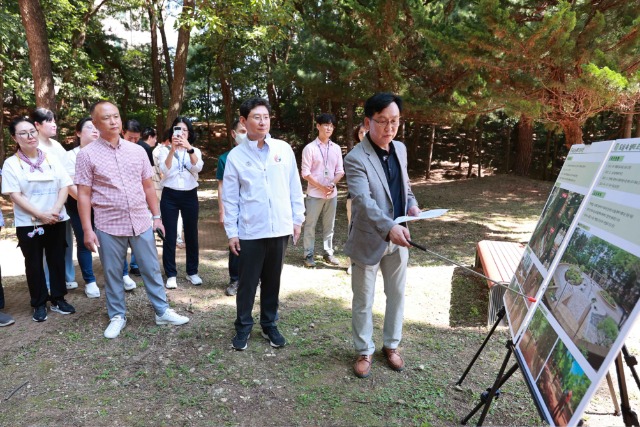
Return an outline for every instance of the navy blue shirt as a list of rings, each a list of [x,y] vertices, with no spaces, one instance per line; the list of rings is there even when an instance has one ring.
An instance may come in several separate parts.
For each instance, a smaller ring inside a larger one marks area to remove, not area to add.
[[[386,176],[391,195],[392,201],[394,208],[394,219],[405,214],[403,195],[402,175],[398,157],[397,157],[393,143],[389,143],[389,152],[381,148],[370,139],[369,134],[367,134],[367,137],[371,143],[380,161]]]

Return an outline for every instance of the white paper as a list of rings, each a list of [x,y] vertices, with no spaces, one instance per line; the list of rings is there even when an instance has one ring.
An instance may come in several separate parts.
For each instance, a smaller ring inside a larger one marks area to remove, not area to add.
[[[432,209],[434,210],[423,211],[417,216],[402,216],[395,219],[394,222],[397,224],[416,220],[436,218],[448,212],[448,209]]]

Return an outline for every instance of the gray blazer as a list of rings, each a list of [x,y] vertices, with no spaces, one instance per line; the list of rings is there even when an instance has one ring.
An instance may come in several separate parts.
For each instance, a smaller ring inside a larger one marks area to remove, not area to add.
[[[347,241],[344,248],[344,252],[357,262],[367,265],[375,265],[380,261],[388,245],[388,234],[394,225],[393,218],[394,209],[386,176],[381,163],[367,136],[344,158],[344,165],[348,190],[352,198],[352,214]],[[405,207],[405,215],[409,208],[418,204],[411,190],[407,169],[407,154],[405,145],[398,141],[392,141],[401,168],[403,185],[403,196]]]

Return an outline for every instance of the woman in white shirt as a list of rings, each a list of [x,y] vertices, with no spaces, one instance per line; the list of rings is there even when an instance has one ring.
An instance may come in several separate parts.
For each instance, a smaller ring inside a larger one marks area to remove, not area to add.
[[[92,258],[92,252],[84,245],[84,234],[81,223],[77,203],[77,189],[76,185],[69,186],[69,196],[65,204],[76,239],[77,258],[83,278],[85,282],[85,293],[88,298],[96,298],[100,297],[100,291],[96,283],[96,278],[93,271]],[[66,162],[67,171],[72,179],[75,175],[75,169],[78,152],[84,147],[90,143],[98,139],[100,135],[99,131],[94,127],[90,117],[86,117],[77,122],[75,129],[77,146],[71,150],[66,152],[67,157]]]
[[[47,155],[38,148],[38,132],[30,119],[23,117],[14,119],[10,124],[9,130],[18,147],[16,154],[6,159],[3,166],[2,193],[10,196],[13,203],[14,219],[18,241],[24,257],[26,274],[31,300],[31,304],[34,309],[33,321],[40,322],[47,320],[47,301],[51,301],[51,310],[63,314],[75,313],[75,309],[63,299],[67,292],[65,281],[65,228],[68,217],[64,205],[72,181],[60,161],[54,156]],[[50,270],[50,291],[47,289],[42,260],[44,252]]]
[[[187,280],[196,286],[202,284],[202,280],[198,275],[199,254],[198,235],[198,214],[199,208],[197,191],[198,183],[198,173],[203,169],[203,163],[201,151],[191,145],[195,142],[195,134],[191,123],[186,117],[179,117],[174,120],[172,127],[174,131],[169,149],[160,151],[158,160],[163,177],[162,182],[163,190],[160,204],[160,208],[166,235],[163,244],[163,264],[167,278],[166,288],[171,289],[177,287],[176,280],[177,273],[175,257],[177,233],[178,213],[182,214],[184,229],[184,241],[186,245],[186,268]]]

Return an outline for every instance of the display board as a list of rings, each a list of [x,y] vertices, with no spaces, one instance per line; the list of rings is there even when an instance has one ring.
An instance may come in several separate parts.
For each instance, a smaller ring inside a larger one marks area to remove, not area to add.
[[[539,221],[509,287],[525,295],[537,297],[535,304],[514,292],[505,292],[504,303],[517,356],[541,410],[551,425],[576,425],[589,401],[617,355],[640,312],[640,161],[640,138],[573,146],[546,203]]]

